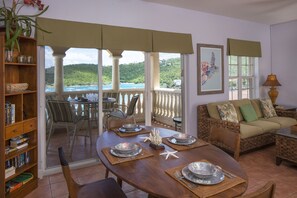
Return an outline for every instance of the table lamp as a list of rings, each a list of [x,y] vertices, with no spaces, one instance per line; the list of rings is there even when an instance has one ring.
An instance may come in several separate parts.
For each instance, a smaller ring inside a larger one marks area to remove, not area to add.
[[[278,95],[278,90],[277,92],[276,86],[281,86],[281,85],[277,79],[276,75],[275,74],[272,74],[268,75],[266,80],[263,85],[264,86],[271,86],[270,91],[269,90],[268,94],[271,100],[273,105],[275,105],[275,102]]]

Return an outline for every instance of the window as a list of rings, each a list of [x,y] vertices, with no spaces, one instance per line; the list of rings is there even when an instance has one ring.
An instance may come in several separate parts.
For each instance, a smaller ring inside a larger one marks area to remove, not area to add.
[[[258,83],[256,83],[256,76],[258,68],[258,58],[252,57],[230,56],[228,57],[229,71],[229,99],[232,100],[248,98],[255,98],[256,96],[256,90],[258,90]]]

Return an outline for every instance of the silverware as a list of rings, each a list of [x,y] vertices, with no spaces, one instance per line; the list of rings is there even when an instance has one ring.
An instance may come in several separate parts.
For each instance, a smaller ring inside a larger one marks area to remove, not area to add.
[[[175,177],[180,181],[186,185],[191,189],[197,188],[198,186],[198,185],[191,182],[187,181],[181,173],[180,171],[175,171],[174,174]]]

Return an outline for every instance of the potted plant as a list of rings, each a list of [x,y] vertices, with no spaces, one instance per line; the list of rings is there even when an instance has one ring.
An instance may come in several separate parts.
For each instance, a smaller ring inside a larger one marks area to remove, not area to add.
[[[36,17],[41,15],[46,12],[49,6],[44,7],[44,4],[41,3],[41,0],[8,0],[13,2],[10,7],[5,4],[5,1],[8,2],[7,0],[2,0],[4,6],[0,8],[0,21],[4,26],[6,37],[5,49],[6,51],[6,61],[11,62],[13,61],[12,55],[15,48],[19,53],[20,49],[18,40],[20,36],[30,36],[32,31],[33,27],[49,33],[49,32],[43,29],[39,26],[35,20]],[[21,9],[25,6],[30,6],[37,7],[40,12],[36,14],[32,15],[25,15],[19,14]]]

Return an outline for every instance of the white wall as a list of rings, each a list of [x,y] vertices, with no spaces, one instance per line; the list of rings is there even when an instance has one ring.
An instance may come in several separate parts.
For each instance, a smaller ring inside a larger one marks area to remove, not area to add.
[[[271,36],[272,40],[271,44],[272,48],[272,72],[276,74],[278,79],[282,86],[278,87],[279,95],[276,102],[279,104],[297,105],[297,60],[297,21],[293,21],[291,22],[285,23],[272,26],[271,31]]]
[[[90,0],[86,1],[70,0],[44,0],[45,5],[50,5],[49,9],[42,17],[85,22],[96,23],[139,28],[185,33],[191,33],[193,42],[194,54],[190,55],[189,60],[188,77],[185,81],[186,90],[189,92],[186,97],[187,103],[187,109],[189,113],[186,132],[193,135],[197,135],[197,114],[196,110],[197,105],[213,101],[225,100],[229,98],[227,91],[223,94],[200,96],[197,95],[197,61],[196,44],[200,43],[224,45],[225,55],[227,38],[231,38],[249,40],[260,41],[262,46],[262,57],[260,60],[260,83],[264,82],[266,76],[270,71],[270,31],[269,26],[261,24],[214,15],[183,9],[162,5],[145,2],[138,0]],[[226,54],[224,58],[225,68],[225,91],[227,88],[228,71],[227,62],[227,58]]]

